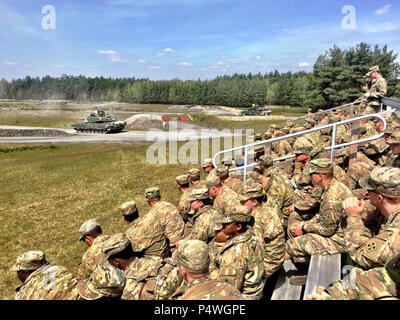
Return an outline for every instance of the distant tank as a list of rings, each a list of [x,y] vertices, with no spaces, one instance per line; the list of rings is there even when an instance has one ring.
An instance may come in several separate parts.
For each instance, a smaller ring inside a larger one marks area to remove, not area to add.
[[[126,124],[124,121],[119,121],[112,115],[106,115],[105,111],[101,110],[93,112],[85,119],[83,123],[71,124],[72,128],[79,132],[85,132],[106,133],[114,133],[122,131]]]
[[[241,112],[241,115],[248,116],[255,115],[253,116],[262,115],[260,116],[270,115],[272,111],[264,107],[260,106],[254,106],[250,108]]]

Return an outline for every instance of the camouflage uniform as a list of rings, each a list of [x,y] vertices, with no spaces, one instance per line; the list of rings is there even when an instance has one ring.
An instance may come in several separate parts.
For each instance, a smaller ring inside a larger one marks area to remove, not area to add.
[[[382,77],[380,77],[380,78],[372,80],[372,84],[368,94],[367,97],[367,106],[371,107],[376,108],[380,106],[380,99],[386,95],[387,91],[387,84],[386,80]],[[372,72],[376,71],[379,72],[379,67],[375,66],[368,71]]]
[[[74,300],[78,299],[78,292],[76,288],[77,281],[73,276],[66,268],[59,266],[53,266],[46,261],[44,253],[41,251],[29,251],[19,256],[16,262],[10,269],[11,272],[26,271],[33,271],[21,286],[16,289],[15,300]]]
[[[225,186],[223,186],[220,192],[216,198],[214,200],[213,209],[219,213],[223,213],[224,209],[239,205],[240,205],[238,194],[231,189]]]
[[[176,242],[183,238],[184,226],[184,222],[178,210],[175,206],[170,203],[163,201],[157,201],[154,205],[150,210],[148,214],[153,214],[158,218],[159,222],[163,229],[163,232],[169,241],[169,246],[171,249],[175,247]],[[146,189],[146,198],[151,199],[160,198],[160,190],[154,187]]]
[[[90,278],[84,281],[78,282],[77,289],[81,298],[85,300],[95,300],[103,298],[114,299],[119,299],[122,294],[126,284],[126,279],[122,271],[117,268],[110,265],[100,265],[95,267],[92,274]]]
[[[317,288],[317,292],[320,291],[320,296],[318,300],[399,300],[400,294],[398,289],[400,281],[400,255],[397,254],[383,266],[365,271],[359,268],[353,268],[350,275],[350,279],[336,281],[329,287],[325,289],[322,287]]]
[[[392,153],[387,157],[386,162],[386,166],[391,167],[395,167],[399,168],[400,166],[400,155],[393,155]],[[400,143],[400,135],[398,132],[394,132],[396,133],[393,133],[387,143],[390,145],[399,145]]]
[[[355,216],[347,218],[347,226],[345,230],[345,235],[347,251],[350,256],[357,264],[366,269],[383,266],[393,255],[400,252],[400,207],[397,207],[390,215],[385,224],[376,236],[372,237],[369,229],[364,224],[361,217]],[[384,167],[374,169],[370,174],[368,178],[361,178],[360,183],[361,187],[378,192],[389,197],[400,197],[400,169]]]
[[[264,277],[268,278],[279,269],[282,267],[284,261],[285,247],[285,234],[280,216],[281,216],[280,209],[276,208],[269,208],[264,204],[260,204],[259,206],[253,209],[251,213],[255,220],[254,227],[254,232],[259,239],[264,248],[265,253],[264,258]],[[246,201],[253,198],[262,197],[264,193],[260,184],[248,182],[242,189],[240,193],[240,201]]]
[[[319,213],[312,219],[301,224],[304,235],[288,240],[286,244],[286,250],[295,262],[303,263],[308,262],[311,255],[320,255],[341,253],[345,251],[345,245],[343,229],[345,222],[345,216],[342,204],[343,200],[353,195],[349,189],[343,184],[333,178],[326,188],[322,197]],[[332,163],[327,159],[318,159],[310,161],[309,173],[320,172],[333,172]]]
[[[170,298],[175,291],[181,284],[183,280],[182,276],[178,273],[171,273],[171,270],[177,266],[170,262],[170,259],[164,259],[158,256],[152,255],[148,252],[148,246],[152,241],[148,239],[142,241],[142,234],[135,232],[135,237],[131,240],[132,250],[140,255],[140,258],[133,256],[127,267],[123,270],[126,280],[126,284],[121,298],[127,300],[162,300]],[[115,234],[110,242],[108,247],[103,250],[108,256],[112,256],[124,250],[129,246],[130,240],[123,234]]]
[[[96,237],[91,246],[87,250],[82,257],[82,259],[78,266],[77,275],[77,280],[81,280],[88,279],[91,275],[93,271],[96,266],[101,265],[108,264],[107,257],[102,250],[106,246],[108,241],[110,237],[109,235],[101,235]]]
[[[179,300],[244,300],[244,298],[236,288],[227,283],[209,279],[207,275],[210,261],[208,246],[204,242],[197,240],[185,240],[180,246],[177,253],[178,264],[183,267],[189,272],[195,272],[203,274],[205,275],[190,282],[182,296],[177,299]]]
[[[230,284],[237,288],[243,295],[245,299],[252,300],[261,299],[265,282],[263,278],[264,270],[264,266],[263,262],[265,253],[263,247],[250,226],[244,233],[230,239],[224,243],[217,243],[214,239],[210,244],[210,278],[219,280]],[[222,214],[220,223],[229,223],[234,221],[239,222],[251,222],[251,217],[250,213],[244,214],[235,209],[235,211],[226,211]],[[222,225],[214,227],[218,230],[222,230]]]
[[[190,182],[191,184],[190,188],[193,189],[200,189],[205,188],[205,181],[200,180],[200,170],[196,168],[193,168],[189,170],[188,173],[189,178],[194,179],[196,179]]]

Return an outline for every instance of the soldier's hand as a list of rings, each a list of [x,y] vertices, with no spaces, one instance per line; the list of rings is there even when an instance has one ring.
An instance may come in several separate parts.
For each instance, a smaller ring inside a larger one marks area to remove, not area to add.
[[[294,204],[288,207],[288,211],[291,213],[294,212],[295,208]]]
[[[302,227],[303,226],[298,223],[294,223],[296,224],[293,224],[290,230],[293,235],[295,236],[299,236],[303,235]]]
[[[304,188],[308,193],[312,194],[313,190],[313,187],[311,186],[305,186]]]
[[[366,205],[366,203],[364,200],[360,200],[356,197],[350,197],[352,198],[348,198],[343,201],[343,209],[345,210],[346,214],[348,217],[361,216],[361,214],[364,210]]]

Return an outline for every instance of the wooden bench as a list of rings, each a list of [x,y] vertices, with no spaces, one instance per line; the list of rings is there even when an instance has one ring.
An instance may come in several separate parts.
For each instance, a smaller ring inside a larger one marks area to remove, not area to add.
[[[304,286],[294,286],[290,284],[289,277],[297,270],[291,260],[285,260],[284,265],[278,277],[273,294],[272,295],[271,300],[307,300],[307,295],[314,293],[317,286],[319,285],[327,287],[335,281],[341,278],[341,254],[334,254],[336,255],[312,256],[311,258],[306,285]]]

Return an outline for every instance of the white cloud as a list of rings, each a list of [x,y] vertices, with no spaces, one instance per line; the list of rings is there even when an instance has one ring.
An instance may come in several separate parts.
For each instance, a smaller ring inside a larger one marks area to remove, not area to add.
[[[149,69],[158,70],[162,68],[159,66],[148,66]]]
[[[127,62],[128,60],[123,59],[117,54],[119,53],[113,50],[98,50],[99,55],[100,54],[109,56],[110,60],[113,62]]]
[[[19,62],[17,61],[5,61],[4,64],[9,65],[10,65],[14,66],[19,64]]]
[[[385,5],[384,7],[380,8],[375,11],[375,15],[380,15],[385,14],[389,12],[391,7],[393,6],[389,4]]]
[[[217,65],[221,66],[219,65],[224,65],[224,62],[220,61],[219,61],[215,64]]]
[[[297,65],[300,67],[308,67],[311,65],[309,63],[305,62],[301,62]]]
[[[165,48],[162,52],[158,52],[157,55],[158,56],[164,56],[168,53],[174,52],[176,51],[170,48]]]
[[[139,63],[144,63],[147,61],[145,60],[140,59],[136,61]]]
[[[262,57],[258,55],[258,56],[255,57],[256,60],[259,61],[263,58]]]
[[[63,68],[65,66],[61,65],[57,65],[57,68]]]
[[[190,66],[194,65],[191,63],[185,62],[182,62],[178,63],[178,65],[183,66]]]

